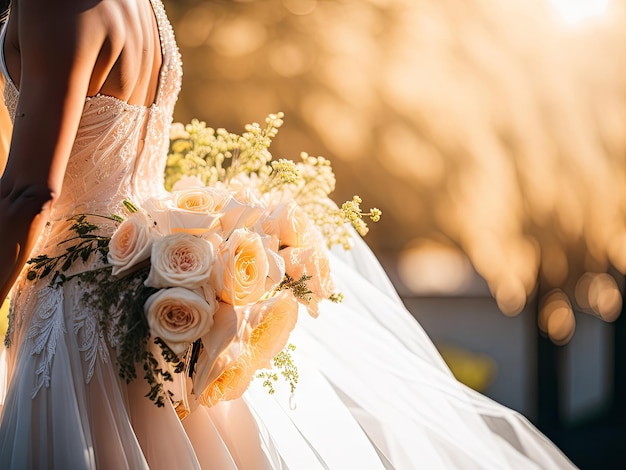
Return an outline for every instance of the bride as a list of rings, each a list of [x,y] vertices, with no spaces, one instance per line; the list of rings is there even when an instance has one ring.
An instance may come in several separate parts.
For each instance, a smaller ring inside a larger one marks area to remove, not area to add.
[[[117,214],[128,197],[138,202],[163,193],[163,174],[172,114],[181,82],[181,59],[161,0],[14,0],[0,39],[0,64],[6,79],[5,102],[15,123],[7,166],[0,182],[0,300],[11,294],[11,318],[6,340],[6,390],[0,425],[0,468],[118,469],[161,468],[250,469],[491,468],[572,468],[568,458],[521,416],[459,384],[453,377],[425,333],[405,309],[376,259],[360,240],[352,250],[329,253],[333,278],[346,299],[340,304],[322,303],[317,320],[301,314],[291,337],[298,348],[299,383],[294,396],[280,390],[270,396],[255,380],[241,398],[195,408],[181,421],[172,402],[158,408],[146,396],[150,389],[141,377],[128,383],[119,377],[116,365],[116,338],[105,335],[95,306],[85,300],[100,287],[73,279],[56,288],[45,280],[28,280],[23,266],[32,256],[59,254],[72,229],[67,218],[84,213]],[[87,264],[96,269],[103,262],[93,254]],[[111,233],[114,225],[101,224],[100,228]]]

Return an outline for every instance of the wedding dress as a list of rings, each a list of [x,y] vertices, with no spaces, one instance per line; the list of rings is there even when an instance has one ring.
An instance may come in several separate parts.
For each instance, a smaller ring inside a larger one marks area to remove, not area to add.
[[[119,469],[360,469],[473,468],[488,469],[567,468],[574,467],[559,450],[520,415],[457,383],[425,333],[405,308],[376,259],[361,240],[357,240],[352,251],[337,250],[330,255],[334,280],[346,299],[341,304],[323,303],[317,320],[302,313],[290,340],[298,347],[294,355],[301,376],[294,395],[281,388],[272,396],[255,380],[242,398],[208,407],[200,406],[181,421],[170,403],[160,409],[145,397],[147,385],[140,378],[127,385],[118,375],[112,345],[116,342],[101,330],[97,314],[84,299],[93,288],[73,280],[56,289],[44,281],[32,282],[21,277],[12,292],[12,314],[4,373],[7,386],[0,428],[0,468]],[[140,200],[162,192],[168,130],[181,81],[181,59],[161,1],[151,0],[159,28],[163,60],[156,100],[151,107],[131,105],[111,96],[99,95],[87,98],[63,185],[62,194],[34,251],[53,255],[63,249],[57,244],[68,237],[68,217],[77,213],[116,213],[125,197]],[[7,84],[4,101],[14,116],[18,93],[0,57]]]

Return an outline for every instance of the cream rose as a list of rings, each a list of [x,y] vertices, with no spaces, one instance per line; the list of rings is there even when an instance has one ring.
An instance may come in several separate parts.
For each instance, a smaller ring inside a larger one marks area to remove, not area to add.
[[[173,194],[174,201],[177,208],[194,212],[214,213],[221,211],[230,198],[230,193],[225,189],[205,187],[190,187],[186,189],[174,191]]]
[[[309,219],[299,205],[293,201],[280,204],[274,208],[268,217],[263,221],[262,226],[265,233],[277,236],[280,241],[280,246],[288,246],[297,247],[303,244],[305,235],[311,228]]]
[[[230,234],[234,230],[251,227],[256,224],[263,212],[264,208],[261,206],[253,203],[241,201],[235,198],[231,198],[228,203],[224,208],[222,217],[220,218],[220,222],[222,233],[226,235]]]
[[[191,289],[199,288],[206,282],[209,277],[215,258],[212,245],[206,240],[187,233],[178,233],[165,236],[155,241],[152,247],[150,272],[145,282],[146,286],[159,288],[172,287],[185,287]]]
[[[185,352],[189,345],[209,332],[213,323],[213,316],[217,307],[217,302],[210,304],[200,296],[185,288],[175,287],[168,289],[163,289],[149,297],[144,305],[144,311],[147,317],[150,330],[152,336],[161,338],[173,352],[179,355]]]
[[[128,272],[139,263],[149,258],[152,248],[153,242],[157,237],[157,233],[153,228],[153,223],[143,212],[137,212],[132,214],[120,225],[111,238],[109,245],[108,262],[113,266],[112,273],[115,276],[122,276]]]
[[[144,203],[144,207],[157,223],[160,231],[165,234],[185,232],[195,235],[202,235],[219,227],[219,221],[222,216],[222,209],[231,197],[230,193],[224,189],[216,188],[195,187],[190,184],[185,190],[178,190],[166,195],[149,199]]]
[[[223,301],[236,306],[247,305],[256,301],[281,281],[284,275],[284,263],[276,251],[276,247],[271,247],[271,237],[261,237],[258,233],[239,228],[233,232],[229,238],[222,243],[216,256],[217,260],[211,275],[212,282],[216,289],[217,294]]]

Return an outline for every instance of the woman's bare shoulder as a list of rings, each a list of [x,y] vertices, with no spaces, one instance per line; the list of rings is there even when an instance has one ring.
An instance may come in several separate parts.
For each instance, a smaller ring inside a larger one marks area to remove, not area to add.
[[[105,83],[114,67],[119,67],[119,59],[122,53],[133,55],[129,50],[136,50],[138,59],[141,57],[141,38],[146,29],[146,19],[150,15],[142,15],[137,0],[63,0],[51,2],[50,0],[19,0],[17,10],[9,20],[18,24],[10,25],[7,40],[16,45],[14,49],[21,58],[20,62],[30,61],[35,67],[49,63],[55,68],[70,71],[89,69],[92,73],[88,93],[98,92]],[[128,75],[125,70],[114,70],[119,76]],[[125,63],[132,63],[136,61],[126,59]],[[114,79],[113,82],[124,82],[125,80]],[[19,69],[16,73],[19,82]]]

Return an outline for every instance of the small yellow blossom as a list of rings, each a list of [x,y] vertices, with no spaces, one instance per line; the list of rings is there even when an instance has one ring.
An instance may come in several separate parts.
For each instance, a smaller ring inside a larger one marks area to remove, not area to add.
[[[240,175],[262,192],[286,190],[300,206],[311,220],[320,230],[328,246],[339,244],[348,250],[351,246],[351,233],[345,225],[348,221],[362,237],[369,230],[363,218],[368,216],[374,223],[380,219],[381,211],[375,207],[365,214],[360,207],[361,199],[357,196],[340,207],[330,199],[329,194],[335,189],[336,179],[329,160],[321,156],[312,156],[303,151],[300,155],[300,161],[296,163],[291,160],[283,159],[274,160],[269,148],[283,122],[284,113],[280,112],[266,117],[264,127],[257,123],[248,124],[241,135],[233,134],[222,128],[214,129],[206,126],[205,122],[195,119],[183,127],[178,123],[172,126],[170,146],[165,173],[165,186],[169,191],[182,176],[195,176],[208,186],[221,182],[231,181]]]

